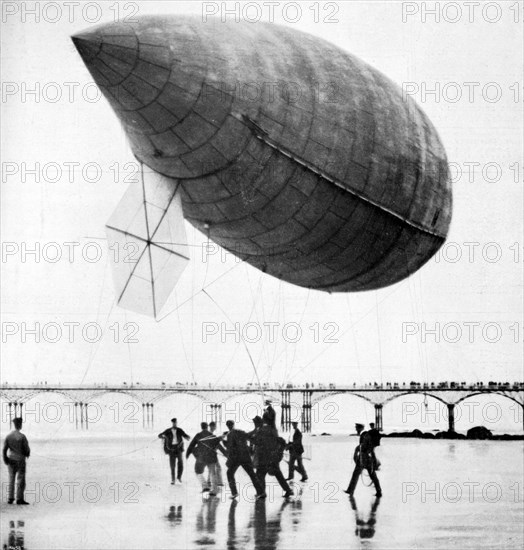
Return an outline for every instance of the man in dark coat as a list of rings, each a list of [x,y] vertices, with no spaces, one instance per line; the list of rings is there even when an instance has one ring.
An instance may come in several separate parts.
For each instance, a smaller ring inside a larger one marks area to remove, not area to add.
[[[371,443],[373,448],[374,468],[377,472],[380,468],[380,462],[376,456],[375,452],[375,448],[380,445],[382,435],[381,435],[379,430],[375,428],[375,423],[369,423],[370,429],[368,433],[371,439]]]
[[[235,475],[236,470],[241,466],[249,476],[254,486],[257,493],[257,498],[265,497],[265,494],[254,471],[247,443],[248,441],[247,434],[241,430],[234,429],[234,423],[231,419],[225,423],[229,430],[226,436],[224,443],[227,449],[227,454],[228,458],[226,463],[227,469],[227,477],[232,495],[231,498],[234,499],[238,497],[238,493],[236,484]]]
[[[375,471],[375,461],[373,451],[372,439],[368,432],[363,431],[365,425],[359,424],[355,425],[358,436],[360,436],[359,443],[355,449],[353,457],[355,463],[355,467],[347,490],[345,492],[351,496],[353,495],[361,472],[365,469],[368,473],[373,483],[376,490],[376,496],[381,498],[382,494],[381,486]]]
[[[256,470],[258,466],[256,453],[255,452],[255,443],[256,435],[262,426],[263,422],[261,417],[257,415],[253,419],[254,429],[246,434],[248,438],[250,454],[252,458],[253,466]]]
[[[286,445],[284,440],[276,435],[274,430],[267,418],[263,418],[263,425],[257,430],[253,436],[253,440],[255,445],[255,461],[257,465],[257,476],[265,495],[265,481],[266,473],[275,476],[280,485],[285,492],[284,497],[287,498],[292,496],[292,492],[283,475],[279,467],[279,463],[283,456],[283,452]]]
[[[23,421],[21,416],[13,419],[14,430],[7,435],[4,442],[3,451],[3,462],[7,465],[9,475],[8,504],[12,504],[14,500],[15,478],[16,480],[16,504],[21,505],[28,505],[29,503],[24,500],[24,493],[26,485],[25,475],[26,473],[26,460],[30,455],[30,450],[27,438],[21,431]]]
[[[288,446],[290,456],[289,461],[289,472],[287,480],[292,480],[294,477],[294,470],[296,469],[302,476],[301,482],[307,481],[308,477],[303,464],[302,456],[304,452],[304,448],[302,444],[302,434],[298,427],[298,422],[291,422],[294,430],[292,441]],[[297,464],[295,467],[295,461]]]
[[[183,465],[183,458],[184,444],[183,439],[189,440],[191,438],[182,429],[177,427],[177,418],[171,418],[172,427],[159,434],[158,437],[164,440],[164,452],[169,455],[171,475],[171,484],[175,485],[175,468],[177,471],[177,478],[179,482],[182,482]]]
[[[276,426],[276,413],[272,405],[270,400],[266,400],[265,402],[266,408],[264,411],[262,418],[265,421],[267,421],[267,423],[277,434],[278,432]]]
[[[219,439],[208,430],[208,424],[205,422],[201,422],[201,432],[195,435],[189,446],[186,453],[186,460],[193,453],[195,457],[195,472],[202,487],[202,492],[210,491],[210,496],[215,496],[217,492],[216,463],[217,465],[217,448],[226,453],[222,447]],[[203,474],[207,466],[209,473],[209,486]]]

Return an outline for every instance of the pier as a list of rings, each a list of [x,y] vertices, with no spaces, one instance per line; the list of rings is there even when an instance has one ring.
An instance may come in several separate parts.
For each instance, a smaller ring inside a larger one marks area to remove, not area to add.
[[[156,403],[174,394],[185,394],[195,396],[207,404],[213,420],[220,421],[223,404],[228,400],[248,394],[270,400],[281,408],[280,426],[285,431],[290,431],[292,418],[291,413],[293,405],[298,404],[301,408],[301,429],[306,433],[311,431],[312,423],[312,410],[313,406],[329,397],[344,394],[350,394],[365,400],[373,405],[375,410],[375,426],[380,430],[384,429],[383,414],[384,406],[395,399],[404,396],[417,394],[432,397],[445,404],[448,409],[448,431],[455,431],[455,406],[465,399],[482,394],[494,394],[503,396],[524,407],[524,382],[475,384],[449,382],[429,383],[422,384],[413,382],[408,384],[392,383],[337,386],[333,384],[277,385],[265,384],[260,388],[250,384],[240,386],[218,386],[212,387],[194,384],[153,385],[131,384],[124,383],[120,385],[95,384],[78,386],[57,384],[14,385],[8,384],[0,384],[0,398],[7,402],[9,419],[22,415],[25,404],[36,396],[47,393],[59,394],[70,400],[74,409],[74,416],[77,427],[88,429],[87,406],[106,394],[113,393],[126,395],[135,400],[142,408],[143,425],[152,426],[154,422],[154,408]]]

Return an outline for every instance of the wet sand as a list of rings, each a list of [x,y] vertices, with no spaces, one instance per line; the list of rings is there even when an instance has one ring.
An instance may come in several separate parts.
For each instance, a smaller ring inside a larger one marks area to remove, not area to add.
[[[305,437],[312,460],[305,460],[309,481],[301,485],[296,475],[296,497],[286,502],[273,478],[269,477],[269,498],[264,502],[253,503],[254,491],[242,469],[237,474],[241,495],[238,502],[230,501],[227,486],[217,498],[202,496],[193,469],[193,458],[186,465],[182,484],[171,485],[167,459],[154,433],[119,439],[90,435],[55,441],[32,440],[33,455],[28,464],[26,499],[32,504],[25,507],[6,505],[6,468],[2,467],[2,544],[13,543],[17,531],[26,549],[174,549],[211,547],[221,549],[345,549],[366,547],[379,549],[432,548],[523,548],[524,542],[523,529],[523,443],[515,441],[456,441],[384,440],[377,453],[383,465],[378,474],[385,494],[376,500],[366,475],[360,481],[352,502],[344,492],[352,471],[352,451],[357,442],[355,437]]]

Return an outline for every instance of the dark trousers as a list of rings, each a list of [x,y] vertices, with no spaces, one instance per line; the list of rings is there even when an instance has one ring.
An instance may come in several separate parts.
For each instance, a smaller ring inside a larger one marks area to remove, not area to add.
[[[279,483],[282,489],[287,492],[291,492],[291,490],[283,475],[281,471],[278,463],[272,463],[270,464],[266,464],[260,465],[257,469],[257,476],[261,487],[264,493],[266,486],[265,480],[266,474],[274,475]]]
[[[16,478],[16,500],[20,501],[24,500],[24,493],[26,485],[25,477],[26,467],[26,461],[24,460],[19,461],[10,459],[8,466],[9,480],[8,497],[9,501],[14,499],[14,494],[15,480]]]
[[[357,462],[354,470],[347,490],[350,494],[354,493],[360,475],[364,468],[367,470],[376,490],[379,494],[382,492],[379,480],[374,469],[371,465],[363,467],[360,463],[361,462]]]
[[[235,473],[241,465],[250,478],[258,495],[263,492],[256,474],[251,463],[247,462],[246,463],[232,462],[228,461],[227,466],[227,477],[230,489],[233,496],[238,494],[235,477]]]
[[[305,469],[303,465],[302,454],[296,454],[290,453],[289,466],[289,473],[288,478],[293,479],[295,470],[301,474],[303,478],[307,478],[307,474]],[[298,463],[295,467],[295,460]]]
[[[174,481],[175,479],[175,468],[177,471],[176,478],[181,479],[183,471],[183,451],[179,450],[180,451],[169,452],[169,458],[171,474],[171,480]]]

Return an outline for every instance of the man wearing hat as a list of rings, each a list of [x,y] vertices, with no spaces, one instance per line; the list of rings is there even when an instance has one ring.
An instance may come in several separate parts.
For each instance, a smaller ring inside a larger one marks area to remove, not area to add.
[[[380,468],[380,462],[376,456],[375,452],[375,448],[380,445],[380,441],[382,436],[379,430],[375,427],[375,423],[369,423],[370,429],[368,432],[371,439],[372,447],[373,447],[374,467],[375,471],[378,471]]]
[[[229,431],[224,442],[226,446],[228,459],[226,463],[227,469],[227,477],[229,484],[232,499],[238,498],[238,491],[235,478],[235,474],[239,467],[242,467],[249,477],[257,493],[257,498],[265,498],[265,494],[254,471],[252,461],[247,443],[248,443],[248,434],[241,430],[235,429],[235,424],[233,420],[229,420],[225,423]]]
[[[280,437],[274,428],[270,426],[267,418],[263,418],[262,425],[256,431],[253,437],[255,445],[255,452],[256,474],[264,494],[266,485],[265,478],[267,474],[275,476],[281,487],[285,492],[284,497],[289,498],[293,494],[280,469],[279,463],[282,459],[284,450],[286,443],[284,439]]]
[[[186,460],[192,453],[195,457],[195,472],[202,487],[202,492],[209,492],[211,496],[217,495],[217,486],[216,465],[218,461],[217,454],[217,448],[224,454],[227,454],[221,444],[221,440],[213,434],[210,430],[207,422],[201,422],[201,432],[195,435],[188,448],[186,454]],[[208,468],[209,480],[205,479],[203,474],[206,467]]]
[[[360,437],[359,442],[355,449],[353,458],[355,463],[355,467],[347,490],[345,492],[351,496],[353,496],[361,472],[365,469],[368,473],[373,483],[376,490],[376,496],[381,498],[382,494],[381,487],[375,469],[375,462],[373,450],[373,443],[372,438],[367,431],[363,431],[365,425],[358,423],[355,426],[357,433]]]
[[[7,465],[9,474],[8,504],[14,503],[15,478],[16,480],[16,505],[28,505],[24,498],[24,493],[26,485],[25,477],[26,469],[26,461],[30,454],[30,450],[27,438],[21,431],[23,420],[20,416],[13,419],[14,430],[7,435],[4,442],[3,451],[3,462]]]
[[[266,409],[265,409],[263,414],[262,419],[270,428],[274,429],[277,434],[276,421],[276,413],[273,407],[272,408],[271,400],[265,400]]]
[[[164,440],[164,452],[169,455],[171,475],[171,484],[175,485],[175,468],[177,472],[176,478],[182,483],[183,464],[183,458],[184,444],[183,439],[189,440],[191,438],[182,429],[177,427],[177,418],[171,418],[172,427],[159,434],[158,437]]]
[[[294,431],[292,439],[288,446],[290,456],[289,463],[289,471],[287,480],[293,480],[295,468],[302,476],[301,482],[307,481],[308,477],[303,464],[302,456],[304,452],[304,448],[302,444],[302,434],[298,427],[298,422],[292,422],[292,424]],[[295,466],[295,462],[298,464]]]

